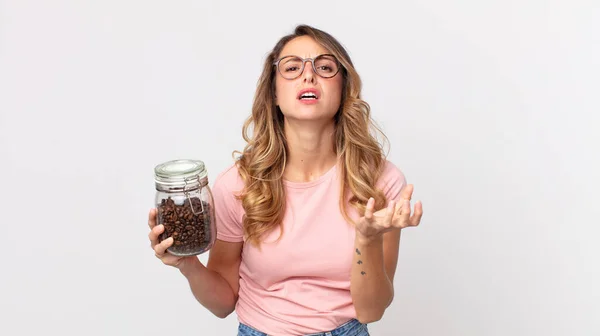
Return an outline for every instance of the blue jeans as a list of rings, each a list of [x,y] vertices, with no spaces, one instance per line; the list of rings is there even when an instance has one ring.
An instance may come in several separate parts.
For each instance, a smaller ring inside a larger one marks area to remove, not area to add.
[[[369,336],[367,325],[360,323],[357,319],[353,319],[340,326],[333,330],[313,334],[305,335],[306,336]],[[242,323],[240,323],[238,330],[238,336],[269,336],[265,333],[264,333]]]

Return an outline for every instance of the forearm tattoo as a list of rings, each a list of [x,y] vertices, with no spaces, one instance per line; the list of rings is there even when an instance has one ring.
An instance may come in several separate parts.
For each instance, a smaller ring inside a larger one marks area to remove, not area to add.
[[[360,256],[361,254],[360,250],[357,247],[356,249],[356,254]],[[359,259],[356,263],[360,265],[363,264],[362,260]],[[363,277],[366,273],[365,271],[361,271],[361,275],[363,275]]]

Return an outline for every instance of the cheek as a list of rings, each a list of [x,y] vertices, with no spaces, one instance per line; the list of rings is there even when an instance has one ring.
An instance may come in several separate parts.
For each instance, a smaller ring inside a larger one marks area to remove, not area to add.
[[[336,103],[334,104],[339,104],[341,103],[341,99],[343,88],[342,82],[340,78],[336,83],[333,83],[331,91],[332,93],[333,98],[332,100]]]
[[[289,104],[290,101],[293,101],[293,97],[295,100],[295,92],[294,87],[289,84],[291,83],[280,81],[276,81],[275,85],[275,89],[276,101],[278,105],[284,105]]]

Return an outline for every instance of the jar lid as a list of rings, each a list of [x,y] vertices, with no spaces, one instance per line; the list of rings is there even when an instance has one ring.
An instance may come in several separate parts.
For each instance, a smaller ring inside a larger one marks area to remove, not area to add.
[[[162,163],[156,166],[154,170],[155,176],[155,181],[157,185],[170,186],[181,186],[197,184],[202,179],[207,178],[207,171],[203,162],[199,160],[179,159],[177,160],[173,160]]]

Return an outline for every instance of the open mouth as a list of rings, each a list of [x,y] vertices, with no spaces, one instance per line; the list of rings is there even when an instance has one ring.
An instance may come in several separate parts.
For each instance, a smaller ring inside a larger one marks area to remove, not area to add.
[[[317,98],[317,96],[313,93],[305,93],[300,96],[300,100],[316,100]]]
[[[310,90],[303,90],[299,93],[298,98],[299,100],[303,100],[307,101],[312,100],[316,100],[320,97],[318,97],[318,93],[317,91],[313,89],[308,89]]]

